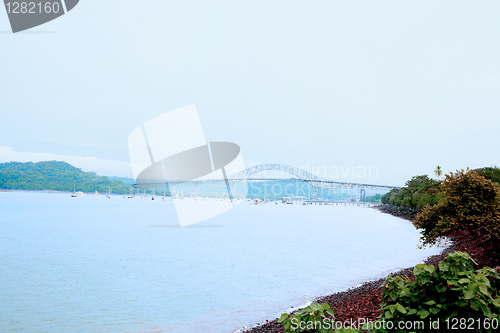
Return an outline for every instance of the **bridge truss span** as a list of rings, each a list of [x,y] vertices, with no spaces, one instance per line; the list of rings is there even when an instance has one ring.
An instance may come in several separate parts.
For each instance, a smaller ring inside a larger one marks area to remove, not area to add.
[[[299,168],[281,164],[263,164],[248,168],[230,176],[226,179],[214,179],[187,181],[168,181],[167,184],[173,186],[183,183],[198,186],[208,185],[227,186],[228,184],[233,185],[242,182],[265,181],[298,181],[305,182],[317,189],[355,189],[388,190],[401,187],[393,186],[357,183],[341,182],[321,178],[313,174]],[[250,178],[254,175],[265,171],[282,171],[297,177],[295,178]],[[138,186],[161,185],[165,185],[165,183],[145,183]]]
[[[297,181],[305,182],[314,187],[322,189],[332,189],[330,188],[339,189],[371,189],[376,190],[385,189],[389,190],[395,188],[401,188],[396,186],[379,185],[332,181],[334,180],[323,179],[311,173],[299,168],[281,164],[262,164],[256,166],[250,167],[229,177],[228,181],[232,182],[245,181],[253,181],[250,177],[258,173],[266,171],[282,171],[297,177]],[[266,179],[259,179],[260,181],[264,181]],[[284,180],[292,180],[290,179],[281,179]],[[272,179],[275,181],[280,179]]]

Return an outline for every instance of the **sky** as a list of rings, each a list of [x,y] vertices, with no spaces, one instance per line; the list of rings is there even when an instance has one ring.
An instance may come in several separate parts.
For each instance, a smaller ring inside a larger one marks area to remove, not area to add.
[[[412,176],[426,174],[431,175],[438,164],[446,174],[459,169],[500,165],[498,149],[500,116],[500,3],[496,1],[223,1],[199,0],[141,2],[126,0],[82,0],[73,10],[57,19],[24,32],[12,34],[6,12],[0,9],[0,162],[54,159],[65,160],[82,169],[110,176],[132,176],[129,160],[128,137],[134,129],[150,119],[179,108],[195,103],[207,141],[227,141],[239,144],[247,166],[265,163],[279,163],[303,168],[320,176],[340,181],[401,186]]]

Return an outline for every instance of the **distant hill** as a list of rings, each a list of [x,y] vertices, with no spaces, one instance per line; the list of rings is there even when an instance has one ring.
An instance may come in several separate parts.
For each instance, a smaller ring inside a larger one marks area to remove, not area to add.
[[[112,176],[108,178],[111,178],[109,179],[116,180],[120,180],[128,184],[134,184],[136,183],[135,179],[126,177],[120,177]]]
[[[101,192],[108,192],[110,186],[113,193],[128,193],[130,189],[130,185],[120,180],[115,179],[111,179],[105,176],[100,176],[93,172],[85,172],[65,162],[57,161],[36,162],[38,163],[29,162],[25,163],[18,162],[0,163],[0,188],[5,189],[47,190],[72,191],[75,185],[76,191],[91,192],[96,191]]]

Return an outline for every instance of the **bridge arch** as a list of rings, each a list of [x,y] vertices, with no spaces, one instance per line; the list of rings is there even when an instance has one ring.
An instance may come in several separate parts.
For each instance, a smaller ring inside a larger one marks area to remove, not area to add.
[[[247,179],[253,175],[261,172],[268,171],[282,171],[286,172],[295,176],[300,180],[320,180],[319,177],[311,173],[305,171],[299,168],[286,165],[278,164],[262,164],[256,166],[250,167],[230,177],[232,179],[239,179],[243,180]]]
[[[297,180],[305,182],[314,187],[325,189],[331,188],[370,189],[385,189],[389,190],[395,188],[399,188],[401,187],[392,186],[368,184],[341,182],[325,179],[323,179],[313,174],[299,168],[281,164],[263,164],[251,167],[250,167],[229,177],[231,181],[244,181],[253,175],[265,171],[284,171],[297,177]]]

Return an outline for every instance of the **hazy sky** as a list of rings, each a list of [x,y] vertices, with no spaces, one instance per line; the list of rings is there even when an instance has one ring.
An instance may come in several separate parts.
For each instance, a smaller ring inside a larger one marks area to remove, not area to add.
[[[53,21],[23,33],[11,34],[6,11],[0,9],[0,98],[1,104],[0,161],[59,156],[73,160],[76,166],[84,167],[85,156],[95,171],[110,174],[109,160],[118,161],[116,175],[132,175],[123,162],[129,162],[127,139],[132,130],[149,119],[184,106],[196,104],[207,140],[235,142],[240,146],[247,163],[280,163],[300,167],[337,180],[402,186],[413,175],[431,174],[437,164],[447,173],[461,168],[500,165],[498,149],[500,116],[500,3],[496,1],[243,1],[180,1],[82,0],[71,12]],[[107,169],[98,166],[100,160],[107,165]]]

